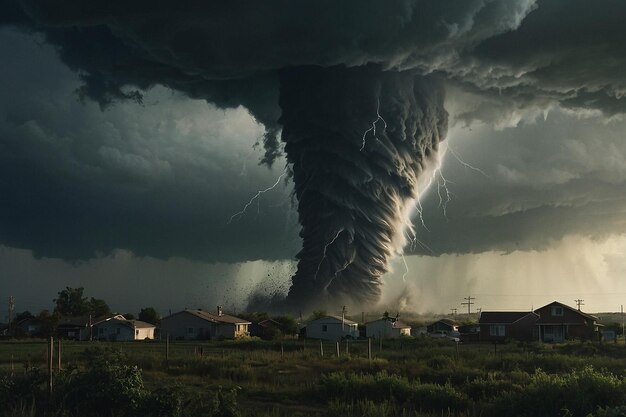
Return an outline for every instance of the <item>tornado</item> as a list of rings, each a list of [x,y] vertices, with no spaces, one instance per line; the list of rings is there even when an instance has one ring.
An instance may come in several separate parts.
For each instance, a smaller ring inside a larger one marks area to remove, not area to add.
[[[292,166],[294,187],[301,227],[302,248],[297,255],[298,265],[287,298],[287,305],[301,309],[336,306],[338,302],[354,306],[378,302],[381,292],[381,278],[389,269],[389,264],[393,257],[402,253],[405,239],[407,212],[415,202],[419,177],[433,160],[439,144],[445,137],[447,129],[447,113],[443,106],[444,95],[442,87],[436,79],[419,75],[413,71],[384,71],[380,66],[368,65],[360,67],[302,67],[283,70],[280,74],[280,98],[282,135],[288,162]]]

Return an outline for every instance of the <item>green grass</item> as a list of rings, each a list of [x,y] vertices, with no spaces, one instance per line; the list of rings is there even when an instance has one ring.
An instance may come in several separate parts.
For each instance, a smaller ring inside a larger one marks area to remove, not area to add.
[[[320,341],[286,341],[282,343],[246,340],[215,342],[171,342],[167,362],[164,342],[63,342],[63,368],[76,368],[79,374],[89,371],[90,363],[107,349],[115,352],[123,364],[140,368],[143,387],[149,392],[175,388],[182,399],[233,388],[238,392],[238,406],[243,416],[326,416],[339,415],[422,416],[433,415],[483,416],[508,415],[512,416],[541,415],[542,406],[547,410],[545,415],[569,412],[571,416],[618,415],[626,397],[618,395],[626,389],[626,348],[622,345],[582,343],[551,345],[511,343],[497,346],[495,352],[493,345],[456,345],[450,342],[427,339],[410,339],[384,342],[381,351],[378,343],[373,343],[373,360],[368,360],[366,342],[349,343],[347,355],[345,342],[340,345],[340,356],[336,358],[336,344],[323,342],[324,357],[320,356]],[[0,342],[0,375],[20,375],[33,367],[45,370],[46,342],[41,340]],[[30,415],[32,405],[27,402],[17,404],[0,415]],[[523,406],[534,399],[541,409],[528,409]],[[603,392],[613,393],[606,397]]]

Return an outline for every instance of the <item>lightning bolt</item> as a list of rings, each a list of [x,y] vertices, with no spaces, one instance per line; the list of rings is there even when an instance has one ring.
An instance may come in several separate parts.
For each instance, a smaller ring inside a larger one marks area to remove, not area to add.
[[[423,212],[424,210],[420,200],[422,198],[421,197],[418,190],[417,193],[417,197],[415,203],[416,213],[417,211],[422,226],[425,230],[430,231],[428,227],[426,226],[425,221],[423,216]]]
[[[410,247],[412,251],[416,248],[418,244],[424,249],[428,250],[431,254],[435,255],[435,252],[427,245],[423,242],[417,238],[417,235],[415,231],[410,228],[409,230],[411,231],[411,235],[409,238],[411,242],[411,243]]]
[[[464,167],[475,171],[478,172],[487,178],[492,178],[487,174],[481,169],[476,167],[475,167],[464,161],[461,157],[450,145],[448,142],[447,147],[447,148],[451,153],[456,160]]]
[[[447,180],[444,176],[440,167],[435,172],[435,177],[438,173],[439,177],[437,181],[437,191],[439,199],[439,205],[442,209],[444,217],[448,220],[447,213],[447,205],[452,199],[452,194],[449,189],[447,184],[452,181]],[[440,182],[439,178],[442,180]],[[443,194],[441,193],[443,189]]]
[[[322,257],[317,267],[315,275],[315,279],[316,279],[319,273],[321,266],[323,262],[326,258],[327,252],[328,247],[334,243],[338,238],[341,233],[343,232],[343,228],[342,227],[337,233],[331,241],[330,241],[324,246],[323,253]]]
[[[244,206],[242,210],[232,215],[226,224],[231,224],[234,219],[243,216],[248,208],[252,205],[255,200],[257,200],[257,206],[259,211],[260,209],[258,199],[265,193],[272,190],[277,187],[281,180],[287,173],[287,166],[276,180],[276,181],[273,185],[265,189],[258,191]]]
[[[409,272],[408,264],[407,263],[404,254],[401,255],[405,268],[405,272],[402,277],[403,282],[406,282],[406,277]]]
[[[387,124],[383,117],[380,114],[380,98],[378,98],[377,101],[377,107],[376,111],[377,117],[372,124],[372,126],[367,130],[363,133],[362,140],[362,145],[359,151],[363,151],[365,147],[366,143],[366,137],[369,132],[373,133],[374,138],[378,139],[376,135],[376,124],[380,121],[384,122],[384,127],[383,131],[386,131],[387,127]]]

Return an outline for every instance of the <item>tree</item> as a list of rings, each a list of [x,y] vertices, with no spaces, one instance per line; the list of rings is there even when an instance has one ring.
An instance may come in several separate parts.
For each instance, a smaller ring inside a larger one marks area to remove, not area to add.
[[[280,323],[283,334],[288,335],[297,335],[299,330],[297,321],[293,318],[289,316],[278,316],[273,318],[276,322]]]
[[[111,310],[105,301],[101,299],[96,299],[93,297],[91,297],[88,303],[90,308],[90,314],[96,317],[104,316],[108,316],[112,315]]]
[[[154,308],[150,307],[145,307],[147,308],[142,308],[138,315],[138,319],[145,322],[153,324],[158,324],[160,317],[156,310]]]
[[[110,315],[112,314],[110,308],[104,300],[92,297],[89,299],[83,295],[84,291],[83,287],[74,288],[68,287],[58,293],[58,297],[53,300],[56,304],[54,312],[62,316],[73,316],[71,317],[84,316],[90,314],[96,317]]]
[[[68,287],[58,293],[58,297],[52,301],[56,302],[55,312],[63,316],[83,316],[89,314],[90,308],[89,302],[87,298],[83,296],[84,288],[82,287],[77,288]]]
[[[28,311],[23,311],[25,312],[17,313],[14,319],[14,322],[17,323],[24,319],[35,317]]]

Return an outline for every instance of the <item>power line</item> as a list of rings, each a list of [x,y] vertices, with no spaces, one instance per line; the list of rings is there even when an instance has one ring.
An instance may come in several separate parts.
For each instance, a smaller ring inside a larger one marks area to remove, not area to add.
[[[580,311],[581,309],[581,305],[584,305],[584,300],[582,299],[578,299],[574,300],[574,301],[577,305],[578,310]]]
[[[471,306],[476,303],[471,301],[476,299],[475,297],[467,296],[469,297],[464,297],[464,300],[467,300],[467,302],[462,302],[461,305],[467,305],[468,311],[468,315],[472,314],[471,313]]]

